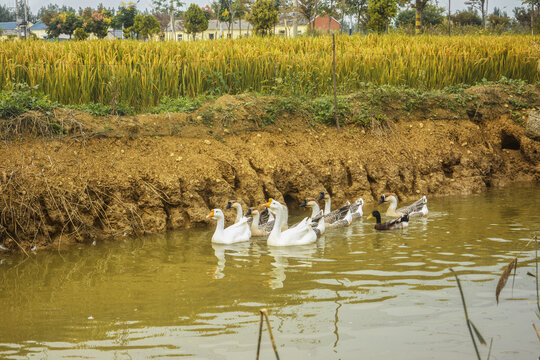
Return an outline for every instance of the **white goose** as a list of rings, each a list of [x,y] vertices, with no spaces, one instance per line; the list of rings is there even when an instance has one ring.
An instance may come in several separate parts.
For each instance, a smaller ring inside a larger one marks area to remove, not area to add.
[[[222,244],[230,244],[247,241],[251,238],[251,231],[248,223],[247,218],[243,217],[239,222],[232,225],[226,228],[224,228],[225,221],[223,212],[219,209],[213,209],[207,217],[212,219],[217,220],[217,224],[216,229],[212,237],[212,242]]]
[[[311,222],[309,218],[306,218],[294,227],[283,231],[283,233],[280,226],[274,226],[267,240],[268,245],[275,246],[283,246],[304,245],[316,242],[317,236],[310,224]],[[264,204],[275,217],[277,225],[287,221],[283,219],[284,213],[284,206],[278,202],[270,198],[268,202]]]

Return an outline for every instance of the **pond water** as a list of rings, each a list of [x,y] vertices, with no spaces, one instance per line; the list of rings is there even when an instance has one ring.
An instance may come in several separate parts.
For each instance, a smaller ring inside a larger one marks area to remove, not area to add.
[[[163,235],[73,247],[66,251],[43,251],[29,257],[0,255],[0,358],[13,359],[140,359],[147,358],[256,359],[260,308],[267,308],[281,359],[432,359],[476,358],[466,325],[456,281],[448,269],[452,267],[460,276],[471,318],[488,342],[493,338],[491,359],[530,359],[538,357],[540,348],[532,323],[540,324],[535,314],[536,304],[535,279],[526,273],[535,273],[533,232],[540,230],[540,185],[520,185],[469,196],[429,199],[430,217],[411,221],[407,231],[375,232],[372,221],[363,219],[344,229],[330,230],[315,245],[290,248],[269,248],[263,239],[233,246],[217,246],[209,243],[213,229],[173,232]],[[495,302],[495,290],[499,276],[512,257],[518,257],[518,268],[513,290],[511,278],[502,293],[499,305]],[[266,329],[262,336],[261,359],[275,358]],[[489,347],[479,346],[484,359]],[[364,211],[368,214],[374,206],[366,205]],[[293,212],[296,219],[307,213]]]

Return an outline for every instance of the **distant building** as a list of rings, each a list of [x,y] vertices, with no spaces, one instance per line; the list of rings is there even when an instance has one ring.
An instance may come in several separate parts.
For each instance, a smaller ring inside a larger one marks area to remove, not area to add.
[[[335,32],[340,31],[341,26],[339,22],[333,17],[329,17],[328,15],[324,16],[318,16],[313,20],[310,22],[310,26],[314,27],[313,28],[322,32],[329,32],[329,28],[331,32]]]
[[[47,39],[48,37],[46,30],[47,30],[47,26],[42,22],[41,21],[29,27],[29,31],[39,39]]]
[[[195,34],[195,40],[212,40],[226,38],[236,39],[255,35],[254,34],[253,26],[245,20],[240,21],[236,20],[231,24],[231,28],[229,30],[229,23],[216,20],[208,20],[208,29],[203,32]],[[175,22],[175,35],[173,35],[172,30],[169,25],[165,36],[165,40],[192,41],[194,38],[192,34],[188,34],[185,30],[183,20],[179,20]],[[292,37],[293,27],[293,17],[292,16],[281,16],[277,25],[272,29],[271,33],[277,36]],[[299,36],[305,34],[308,28],[308,22],[302,17],[298,17],[297,30]]]
[[[10,37],[15,37],[18,35],[16,22],[0,22],[0,27],[2,30],[2,34],[0,35],[0,39],[6,39]],[[25,34],[21,33],[21,37]]]

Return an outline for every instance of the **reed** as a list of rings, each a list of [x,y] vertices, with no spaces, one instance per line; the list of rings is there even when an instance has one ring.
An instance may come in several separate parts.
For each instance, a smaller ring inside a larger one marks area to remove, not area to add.
[[[205,94],[232,94],[247,91],[270,93],[279,85],[287,87],[292,94],[315,95],[331,94],[333,86],[332,71],[332,37],[286,39],[274,37],[191,42],[88,41],[54,43],[41,41],[3,42],[0,48],[0,89],[6,89],[17,83],[36,85],[53,100],[65,104],[101,103],[105,104],[120,103],[133,106],[138,110],[147,109],[158,104],[160,99],[166,96],[174,98],[182,96],[193,97]],[[336,75],[340,93],[361,89],[363,83],[402,85],[415,88],[434,89],[457,84],[472,84],[484,80],[496,81],[502,77],[524,80],[530,83],[539,81],[537,36],[458,36],[449,38],[433,36],[412,37],[397,35],[337,36],[336,41]]]

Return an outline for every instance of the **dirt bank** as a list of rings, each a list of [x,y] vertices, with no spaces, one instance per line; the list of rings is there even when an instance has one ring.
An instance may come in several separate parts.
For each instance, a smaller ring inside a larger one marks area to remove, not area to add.
[[[53,138],[23,134],[2,143],[0,150],[0,237],[0,243],[10,249],[53,246],[205,225],[209,208],[223,208],[229,198],[238,199],[244,205],[261,204],[268,196],[284,201],[293,207],[306,196],[314,197],[321,190],[328,191],[338,203],[362,197],[369,203],[385,191],[396,192],[401,199],[420,195],[444,195],[480,192],[491,186],[503,186],[515,181],[540,181],[540,143],[526,137],[523,124],[527,109],[540,104],[538,87],[529,87],[526,99],[510,94],[501,87],[470,88],[473,97],[458,110],[447,109],[443,101],[425,103],[412,109],[395,102],[389,103],[383,120],[376,114],[365,127],[346,122],[341,131],[317,123],[308,115],[292,111],[280,112],[263,126],[269,112],[268,105],[276,99],[244,95],[221,97],[192,114],[143,115],[136,117],[97,118],[69,110],[57,110],[51,116],[64,127],[64,135]],[[25,114],[26,118],[39,119],[43,114]],[[351,102],[353,109],[364,106],[362,102]],[[515,104],[521,105],[517,116]]]

